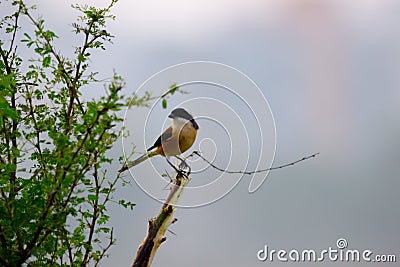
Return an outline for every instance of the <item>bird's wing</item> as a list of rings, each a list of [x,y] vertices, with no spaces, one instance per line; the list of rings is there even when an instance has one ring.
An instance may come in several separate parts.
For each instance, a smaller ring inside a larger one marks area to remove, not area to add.
[[[172,127],[170,127],[166,129],[162,134],[155,142],[151,147],[146,150],[149,151],[157,147],[161,146],[161,144],[167,142],[172,136]]]

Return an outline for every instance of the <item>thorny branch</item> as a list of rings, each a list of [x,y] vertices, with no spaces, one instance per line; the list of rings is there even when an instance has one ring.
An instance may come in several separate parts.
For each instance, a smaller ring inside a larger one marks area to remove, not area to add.
[[[304,157],[295,161],[282,165],[279,166],[262,169],[251,171],[236,171],[226,170],[217,166],[201,155],[201,153],[197,151],[193,151],[189,156],[196,155],[199,157],[215,169],[222,172],[233,174],[249,174],[247,175],[258,173],[269,171],[273,170],[280,169],[294,165],[302,161],[309,160],[307,159],[313,158],[320,154],[321,153],[316,153],[309,156]]]

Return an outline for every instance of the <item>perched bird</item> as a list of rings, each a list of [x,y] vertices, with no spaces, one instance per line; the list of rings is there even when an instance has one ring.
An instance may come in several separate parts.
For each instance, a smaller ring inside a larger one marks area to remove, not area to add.
[[[147,159],[157,155],[161,155],[166,157],[173,156],[177,156],[189,149],[193,144],[196,138],[197,132],[199,127],[192,115],[188,113],[185,109],[181,108],[177,108],[172,111],[168,117],[172,119],[172,125],[164,131],[151,147],[148,148],[146,153],[142,156],[133,161],[126,164],[118,171],[123,172],[130,168],[139,164]]]

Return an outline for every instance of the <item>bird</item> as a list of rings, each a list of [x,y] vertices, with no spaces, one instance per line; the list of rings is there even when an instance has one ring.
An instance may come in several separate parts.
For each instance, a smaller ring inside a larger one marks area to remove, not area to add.
[[[118,172],[121,173],[137,165],[154,156],[159,155],[166,157],[174,156],[179,158],[182,161],[178,156],[188,150],[192,146],[195,141],[199,127],[192,115],[182,108],[176,108],[167,116],[172,119],[172,125],[165,130],[154,143],[151,147],[148,148],[145,154],[135,160],[124,164]]]

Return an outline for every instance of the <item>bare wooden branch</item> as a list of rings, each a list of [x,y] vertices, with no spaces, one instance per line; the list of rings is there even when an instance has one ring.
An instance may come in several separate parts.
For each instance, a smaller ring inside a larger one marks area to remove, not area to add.
[[[139,247],[135,258],[132,267],[149,267],[153,260],[156,252],[160,245],[166,240],[165,233],[168,229],[169,226],[177,221],[177,219],[173,217],[176,205],[185,187],[190,180],[188,171],[187,173],[180,170],[178,171],[172,184],[170,192],[168,197],[159,213],[156,217],[149,220],[148,233],[145,239]]]

